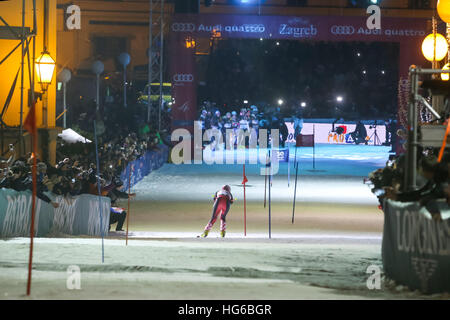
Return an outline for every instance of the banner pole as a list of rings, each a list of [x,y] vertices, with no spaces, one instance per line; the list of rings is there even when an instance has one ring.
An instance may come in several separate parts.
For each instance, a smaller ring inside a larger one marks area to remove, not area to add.
[[[446,145],[447,137],[449,136],[450,130],[450,120],[446,120],[448,121],[446,131],[443,140],[438,156],[438,163],[440,163],[442,159]]]
[[[31,214],[30,237],[30,243],[29,260],[28,269],[27,292],[28,297],[31,291],[32,271],[33,250],[34,246],[34,236],[35,214],[35,209],[37,189],[36,184],[36,180],[37,176],[36,171],[37,163],[36,159],[37,141],[37,135],[35,130],[35,135],[32,135],[33,156],[32,177],[32,203]],[[32,108],[35,108],[34,102]]]
[[[104,240],[103,219],[102,214],[101,197],[100,176],[99,158],[98,153],[98,145],[96,129],[96,120],[94,120],[94,127],[95,147],[96,154],[97,174],[97,187],[99,199],[99,206],[100,220],[100,224],[102,240],[102,263],[104,263]]]
[[[128,238],[129,228],[130,210],[130,199],[131,181],[131,173],[133,168],[134,170],[134,167],[131,162],[130,165],[129,173],[128,186],[129,184],[128,193],[128,204],[127,219],[127,223],[126,240],[126,245],[128,245]]]

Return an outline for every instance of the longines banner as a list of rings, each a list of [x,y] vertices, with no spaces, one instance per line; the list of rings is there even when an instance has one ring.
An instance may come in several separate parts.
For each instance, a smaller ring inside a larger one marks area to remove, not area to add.
[[[46,236],[50,233],[61,233],[75,235],[84,235],[101,236],[101,224],[103,224],[103,231],[106,235],[108,231],[110,208],[110,199],[105,197],[101,197],[102,221],[100,221],[99,206],[99,196],[85,194],[73,197],[65,197],[59,196],[54,200],[61,205],[55,209],[49,204],[38,199],[36,203],[35,230],[35,236],[41,237]],[[14,190],[2,188],[0,191],[0,237],[20,237],[29,236],[31,220],[31,209],[32,199],[30,191],[18,192]]]
[[[435,206],[444,212],[442,221],[434,221],[427,210],[416,203],[402,203],[389,200],[385,200],[384,207],[385,218],[382,247],[383,268],[386,275],[400,284],[405,285],[414,290],[418,289],[425,293],[450,292],[450,210],[445,202],[436,202]]]

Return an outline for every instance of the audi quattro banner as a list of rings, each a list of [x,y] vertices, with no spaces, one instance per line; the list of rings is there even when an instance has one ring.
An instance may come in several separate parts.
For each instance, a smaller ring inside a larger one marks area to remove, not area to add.
[[[187,128],[193,134],[193,122],[197,117],[197,86],[196,79],[195,56],[195,39],[189,35],[178,33],[173,33],[169,40],[170,51],[171,57],[170,70],[172,86],[172,94],[175,101],[171,109],[171,117],[172,121],[171,126],[173,130],[177,128]]]
[[[384,272],[390,278],[400,284],[408,286],[412,290],[418,289],[425,293],[450,292],[450,211],[447,204],[443,201],[437,201],[432,205],[442,213],[442,221],[433,220],[428,210],[415,203],[403,203],[389,200],[385,200],[383,205],[385,218],[382,245],[382,256]]]
[[[297,17],[287,16],[228,15],[212,14],[194,15],[179,15],[174,16],[169,30],[174,34],[187,34],[193,37],[242,38],[305,39],[313,39],[321,41],[402,41],[408,39],[419,39],[427,35],[427,25],[426,19],[410,18],[381,18],[381,29],[367,29],[366,22],[369,15],[363,14],[359,17],[308,16]]]
[[[99,196],[84,194],[76,197],[65,197],[59,196],[54,200],[61,205],[56,209],[46,202],[37,199],[36,204],[35,229],[35,236],[41,237],[46,236],[50,233],[61,233],[75,235],[84,235],[101,236],[102,231],[101,226],[103,223],[103,231],[106,235],[108,231],[110,208],[110,199],[105,197],[101,197],[101,202],[99,206]],[[10,189],[1,188],[0,191],[0,237],[20,237],[29,236],[30,232],[31,216],[31,207],[32,199],[30,191],[20,192]],[[100,207],[102,211],[102,221],[100,221]]]

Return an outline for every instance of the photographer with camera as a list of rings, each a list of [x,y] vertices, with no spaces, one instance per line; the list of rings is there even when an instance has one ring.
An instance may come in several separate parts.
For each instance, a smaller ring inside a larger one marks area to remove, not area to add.
[[[367,137],[367,131],[364,125],[361,120],[358,120],[357,124],[356,125],[355,131],[350,133],[351,136],[356,145],[361,144],[359,143],[364,143],[367,145],[368,143],[366,139]]]
[[[120,199],[126,199],[130,198],[131,199],[137,195],[135,193],[129,194],[120,190],[124,189],[123,188],[123,183],[118,176],[112,181],[113,186],[107,195],[111,200],[110,218],[110,222],[109,231],[112,224],[118,223],[117,224],[115,231],[124,231],[122,228],[126,218],[127,214],[124,208],[116,207],[116,202]]]

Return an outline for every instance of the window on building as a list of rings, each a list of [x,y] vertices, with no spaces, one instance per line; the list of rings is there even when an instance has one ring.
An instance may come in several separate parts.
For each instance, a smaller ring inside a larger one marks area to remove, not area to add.
[[[97,59],[102,59],[115,58],[122,53],[127,51],[127,37],[99,36],[95,36],[93,39],[94,55]]]

